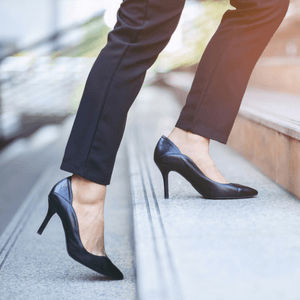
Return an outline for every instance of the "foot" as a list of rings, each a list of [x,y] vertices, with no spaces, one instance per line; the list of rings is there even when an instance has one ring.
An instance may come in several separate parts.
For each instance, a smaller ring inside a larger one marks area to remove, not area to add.
[[[199,168],[207,177],[216,182],[225,184],[229,183],[223,176],[217,168],[215,164],[210,156],[209,151],[209,147],[210,139],[201,136],[175,127],[168,137],[179,149],[181,153],[187,156],[194,161]]]
[[[106,191],[106,186],[95,183],[73,173],[71,181],[71,185],[73,196],[73,200],[72,205],[75,211],[78,221],[80,238],[85,249],[90,253],[100,256],[106,256],[104,244],[104,206]]]

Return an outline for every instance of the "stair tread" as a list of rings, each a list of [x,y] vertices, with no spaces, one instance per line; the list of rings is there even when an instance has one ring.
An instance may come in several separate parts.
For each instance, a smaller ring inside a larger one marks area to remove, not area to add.
[[[259,194],[254,198],[238,200],[205,200],[185,179],[175,172],[171,172],[169,176],[170,199],[164,199],[162,177],[153,160],[153,152],[160,135],[168,136],[175,124],[180,112],[180,107],[170,90],[153,86],[143,88],[129,112],[126,135],[134,215],[134,223],[137,279],[139,298],[144,300],[153,299],[199,299],[199,294],[204,299],[295,299],[300,290],[296,279],[300,268],[300,242],[297,238],[300,232],[300,203],[295,197],[273,182],[245,159],[228,147],[215,141],[211,141],[211,155],[224,177],[231,182],[248,185],[258,190]]]

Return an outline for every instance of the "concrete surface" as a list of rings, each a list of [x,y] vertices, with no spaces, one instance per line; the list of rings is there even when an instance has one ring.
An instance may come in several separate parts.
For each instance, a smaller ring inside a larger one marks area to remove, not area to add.
[[[239,300],[298,300],[300,292],[300,242],[298,238],[300,233],[300,202],[294,197],[269,179],[242,157],[226,146],[215,141],[211,141],[211,154],[222,174],[231,182],[248,185],[260,191],[257,197],[243,200],[206,200],[179,174],[171,172],[169,176],[170,199],[164,199],[162,177],[153,160],[153,152],[159,137],[170,134],[179,115],[181,106],[169,89],[150,86],[144,86],[128,114],[126,131],[117,158],[111,184],[108,188],[106,207],[106,249],[109,256],[125,275],[124,281],[110,281],[74,261],[67,255],[63,230],[59,218],[55,215],[41,237],[36,232],[45,215],[47,208],[47,195],[51,187],[68,173],[59,170],[60,159],[55,158],[56,163],[51,162],[51,167],[45,167],[47,171],[39,175],[37,182],[0,238],[0,299],[132,299],[149,300],[172,299]],[[36,148],[47,151],[55,148],[59,152],[64,148],[71,124],[66,124],[63,136]],[[18,157],[7,153],[0,163],[4,163]],[[134,229],[131,222],[130,186],[132,194]],[[29,156],[35,167],[34,156]]]
[[[259,194],[256,198],[231,200],[208,200],[203,198],[185,179],[175,172],[171,172],[169,176],[170,199],[163,199],[163,184],[162,177],[153,160],[153,152],[160,135],[168,135],[173,128],[179,115],[180,108],[173,96],[166,88],[148,87],[141,91],[129,114],[127,143],[134,211],[134,223],[137,273],[137,282],[140,300],[160,299],[251,300],[299,300],[300,290],[300,217],[300,202],[294,197],[269,179],[242,157],[225,145],[211,141],[211,155],[221,172],[230,182],[248,185],[258,190]]]
[[[12,193],[14,188],[19,190],[22,204],[3,233],[0,238],[0,299],[106,299],[136,299],[135,270],[134,265],[132,219],[127,163],[124,145],[121,144],[117,158],[111,184],[107,190],[105,218],[105,237],[106,251],[111,260],[120,268],[124,275],[124,280],[120,281],[109,280],[105,277],[83,266],[72,259],[67,255],[64,233],[59,217],[54,215],[41,237],[36,233],[47,211],[47,195],[54,184],[61,179],[71,174],[59,170],[62,154],[60,150],[64,149],[72,120],[68,121],[62,135],[51,146],[42,151],[47,152],[52,152],[50,164],[46,165],[43,173],[36,178],[36,183],[26,198],[27,191],[22,186],[18,186],[18,181],[10,186]],[[34,168],[38,162],[30,153],[28,162],[23,156],[23,163],[29,168],[27,176],[31,178],[30,167]],[[22,198],[22,189],[25,194]]]

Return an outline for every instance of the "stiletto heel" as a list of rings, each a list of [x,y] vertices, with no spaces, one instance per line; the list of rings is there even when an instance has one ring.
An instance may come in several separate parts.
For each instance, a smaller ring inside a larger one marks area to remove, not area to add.
[[[159,168],[161,172],[163,178],[164,188],[164,197],[165,199],[169,199],[168,181],[168,177],[170,170],[166,167],[162,165],[159,165]]]
[[[123,279],[123,274],[111,261],[107,256],[99,256],[89,253],[84,247],[80,239],[78,222],[77,217],[72,205],[73,198],[71,186],[71,176],[70,176],[58,182],[52,189],[48,197],[49,205],[47,214],[43,222],[38,231],[38,235],[42,233],[52,216],[57,213],[61,220],[65,233],[67,250],[70,257],[89,268],[97,272],[115,279]]]
[[[167,174],[163,174],[164,190],[164,197],[165,199],[169,199],[168,183],[168,176],[169,172],[165,173]]]
[[[161,172],[163,177],[165,199],[169,199],[168,180],[168,175],[171,170],[177,172],[190,182],[193,187],[205,198],[214,199],[227,199],[248,198],[257,195],[258,193],[255,189],[242,185],[234,183],[225,184],[216,182],[208,178],[190,158],[180,152],[177,146],[170,140],[166,137],[162,135],[156,146],[154,153],[154,160]]]
[[[37,232],[40,236],[42,234],[49,221],[51,218],[56,212],[55,208],[52,204],[50,200],[50,197],[48,200],[49,204],[48,211],[46,216],[42,224],[38,230]]]

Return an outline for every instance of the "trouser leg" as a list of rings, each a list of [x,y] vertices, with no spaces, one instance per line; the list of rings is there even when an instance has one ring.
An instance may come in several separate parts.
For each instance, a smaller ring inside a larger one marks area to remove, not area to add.
[[[198,66],[193,83],[187,98],[186,103],[182,110],[178,120],[175,126],[184,130],[189,131],[208,138],[216,140],[225,144],[226,143],[236,117],[252,71],[258,59],[287,12],[289,0],[231,0],[230,3],[237,9],[226,11],[216,32],[207,46]]]
[[[117,22],[113,30],[109,32],[106,46],[102,49],[93,66],[88,77],[82,97],[64,154],[61,169],[81,176],[94,182],[105,185],[109,185],[116,156],[124,131],[128,110],[136,97],[142,85],[147,70],[154,62],[159,54],[167,44],[171,36],[178,24],[185,0],[124,0],[117,13]]]

